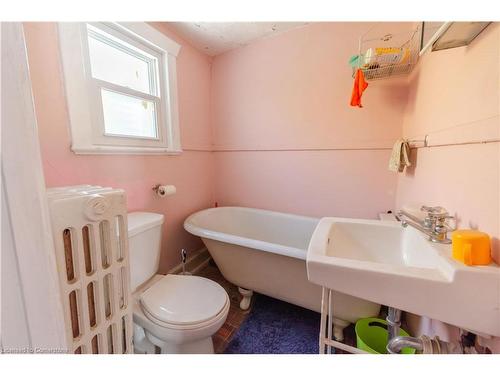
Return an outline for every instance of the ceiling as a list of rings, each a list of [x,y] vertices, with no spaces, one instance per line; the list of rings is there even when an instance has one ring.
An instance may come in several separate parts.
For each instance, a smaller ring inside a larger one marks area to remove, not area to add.
[[[302,22],[173,22],[168,24],[176,32],[198,49],[208,55],[213,56],[223,53],[236,48],[244,46],[255,40],[279,33],[288,30],[306,25],[308,23]]]

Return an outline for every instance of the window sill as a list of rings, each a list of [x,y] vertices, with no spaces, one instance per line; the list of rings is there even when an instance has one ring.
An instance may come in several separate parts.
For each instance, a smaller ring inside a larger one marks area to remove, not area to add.
[[[128,155],[126,154],[135,155],[178,155],[182,154],[182,149],[153,148],[145,147],[133,147],[121,146],[117,147],[113,146],[100,146],[78,147],[71,147],[71,149],[75,154],[80,155],[93,155],[97,154],[120,155]]]

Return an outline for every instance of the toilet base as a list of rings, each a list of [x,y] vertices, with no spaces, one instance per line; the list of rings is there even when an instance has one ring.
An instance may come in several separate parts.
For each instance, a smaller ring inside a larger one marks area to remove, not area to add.
[[[133,332],[134,354],[155,354],[156,350],[155,345],[146,337],[146,333],[144,329],[133,322]]]
[[[162,354],[214,354],[214,350],[212,338],[211,336],[200,340],[183,343],[171,343],[160,340],[150,333],[146,332],[146,336],[149,341],[156,346],[160,348]]]
[[[226,299],[224,304],[216,315],[198,323],[188,325],[184,324],[166,323],[157,320],[154,316],[149,314],[141,305],[140,299],[145,290],[166,276],[158,275],[135,291],[133,295],[134,345],[134,352],[139,353],[151,354],[155,353],[178,354],[214,354],[214,346],[211,338],[219,330],[226,320],[230,307],[230,301],[229,297],[225,291]],[[184,276],[188,278],[193,278],[198,276]]]
[[[179,345],[167,343],[161,348],[161,353],[164,354],[214,354],[214,349],[213,344],[212,337],[208,337],[208,338],[201,340],[187,343]]]

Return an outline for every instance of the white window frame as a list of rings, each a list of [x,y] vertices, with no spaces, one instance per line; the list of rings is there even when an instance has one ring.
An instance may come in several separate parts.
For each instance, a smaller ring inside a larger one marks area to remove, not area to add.
[[[77,154],[147,154],[151,153],[170,154],[181,154],[180,135],[178,113],[176,59],[180,49],[179,45],[148,24],[131,22],[119,23],[98,22],[88,24],[98,28],[155,57],[158,62],[158,81],[156,85],[159,92],[159,97],[97,79],[92,77],[88,43],[87,23],[59,23],[59,35],[61,55],[72,142],[71,150]],[[101,88],[154,102],[157,115],[157,128],[158,138],[127,136],[105,134],[103,111],[101,97]]]

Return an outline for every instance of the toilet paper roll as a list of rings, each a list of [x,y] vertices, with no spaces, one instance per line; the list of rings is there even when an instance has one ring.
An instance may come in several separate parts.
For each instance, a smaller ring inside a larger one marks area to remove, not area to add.
[[[160,185],[157,190],[157,195],[161,197],[163,197],[175,194],[176,192],[176,187],[173,185]]]

